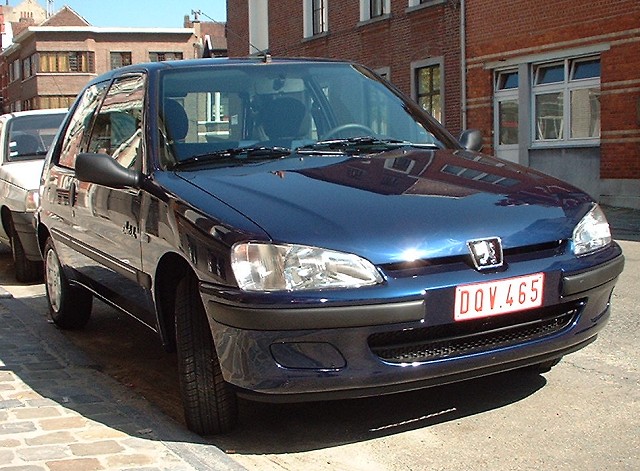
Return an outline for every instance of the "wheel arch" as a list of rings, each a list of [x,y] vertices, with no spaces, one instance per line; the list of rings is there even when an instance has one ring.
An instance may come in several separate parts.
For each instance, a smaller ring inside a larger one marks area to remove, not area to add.
[[[154,296],[157,310],[159,334],[165,351],[174,352],[176,347],[175,340],[175,311],[176,289],[179,281],[190,271],[195,273],[192,267],[183,257],[176,253],[171,252],[163,255],[157,264],[154,282]]]

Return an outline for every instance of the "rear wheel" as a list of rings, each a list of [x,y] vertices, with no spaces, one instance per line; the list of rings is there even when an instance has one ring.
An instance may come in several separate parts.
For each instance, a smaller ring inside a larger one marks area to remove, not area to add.
[[[180,384],[186,422],[189,429],[201,435],[214,434],[232,430],[237,420],[237,397],[231,386],[224,381],[204,307],[199,294],[197,280],[193,274],[188,274],[179,283],[177,289],[175,314],[176,330],[176,341]]]
[[[49,238],[46,243],[44,253],[45,263],[44,267],[46,292],[50,315],[54,323],[62,329],[78,329],[84,327],[90,319],[93,297],[91,293],[80,287],[71,286],[68,281],[62,269],[52,240]]]
[[[17,232],[12,223],[10,226],[10,240],[12,255],[14,262],[16,280],[24,283],[36,281],[41,281],[43,274],[43,266],[42,262],[29,260],[26,256]]]

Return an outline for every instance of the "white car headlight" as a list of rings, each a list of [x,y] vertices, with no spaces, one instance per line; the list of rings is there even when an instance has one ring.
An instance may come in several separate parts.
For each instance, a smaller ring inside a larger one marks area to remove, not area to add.
[[[585,255],[606,246],[611,243],[612,239],[609,225],[604,213],[598,205],[595,205],[583,218],[577,225],[573,232],[573,253],[578,256]]]
[[[238,243],[232,248],[231,263],[234,275],[240,288],[247,291],[281,291],[314,290],[326,288],[353,288],[378,284],[384,280],[373,264],[359,256],[309,246],[255,242]]]

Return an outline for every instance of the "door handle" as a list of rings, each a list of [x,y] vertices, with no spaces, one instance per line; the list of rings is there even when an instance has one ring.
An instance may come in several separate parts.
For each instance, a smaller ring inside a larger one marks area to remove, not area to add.
[[[74,207],[76,200],[76,183],[75,181],[70,184],[69,191],[69,202],[70,206]]]

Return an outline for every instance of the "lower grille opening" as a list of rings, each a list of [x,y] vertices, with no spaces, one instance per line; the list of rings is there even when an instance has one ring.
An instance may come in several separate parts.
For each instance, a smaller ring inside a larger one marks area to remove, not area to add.
[[[546,337],[560,332],[571,326],[582,310],[584,302],[572,303],[548,307],[524,312],[465,322],[403,331],[374,334],[368,340],[371,351],[386,362],[401,363],[424,362],[488,351]]]

